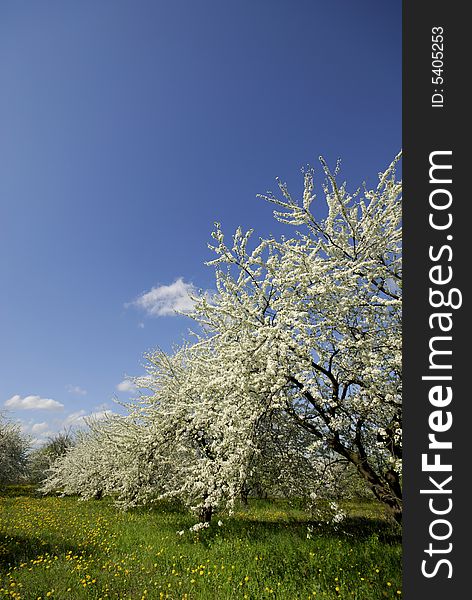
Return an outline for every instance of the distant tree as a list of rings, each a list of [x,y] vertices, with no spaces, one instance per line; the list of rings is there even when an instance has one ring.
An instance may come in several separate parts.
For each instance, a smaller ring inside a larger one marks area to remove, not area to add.
[[[75,443],[75,438],[70,429],[51,435],[40,447],[33,450],[29,453],[28,460],[28,477],[33,483],[38,483],[44,480],[48,476],[48,471],[56,460],[67,452]]]
[[[257,446],[248,469],[248,476],[242,487],[242,500],[246,501],[251,497],[276,497],[288,499],[304,500],[306,505],[311,506],[322,500],[344,500],[355,497],[373,498],[365,483],[357,477],[355,471],[347,460],[332,452],[322,452],[314,442],[309,432],[286,419],[283,411],[274,411],[267,416],[266,422],[259,424]]]
[[[0,412],[0,485],[5,485],[19,482],[24,480],[27,470],[27,453],[30,446],[30,440],[22,433],[19,425],[10,421]]]
[[[104,442],[103,438],[90,429],[77,432],[74,444],[70,446],[53,461],[48,469],[46,478],[39,489],[44,493],[59,492],[65,495],[78,495],[85,499],[102,497],[103,486],[109,486],[113,484],[113,476],[119,463],[113,460],[117,457],[116,453],[111,452]]]

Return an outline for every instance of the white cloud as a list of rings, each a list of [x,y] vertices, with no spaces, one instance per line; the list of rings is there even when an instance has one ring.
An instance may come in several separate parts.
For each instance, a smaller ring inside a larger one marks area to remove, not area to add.
[[[31,444],[35,448],[41,446],[50,437],[54,435],[54,430],[50,423],[44,422],[39,422],[37,423],[32,420],[25,422],[20,419],[17,421],[21,427],[23,433],[28,436]]]
[[[87,414],[85,410],[80,410],[69,414],[62,422],[62,426],[66,428],[79,422],[83,421],[83,417]]]
[[[46,410],[62,410],[65,406],[61,403],[52,399],[42,398],[37,395],[31,395],[24,397],[22,397],[17,394],[5,401],[4,405],[9,408],[27,410],[33,410],[37,409]]]
[[[121,392],[133,392],[137,389],[135,385],[132,381],[128,380],[123,380],[118,384],[116,385],[116,389]]]
[[[80,410],[73,413],[69,414],[63,422],[62,425],[65,428],[72,426],[81,426],[86,425],[87,421],[92,420],[101,420],[109,416],[114,414],[112,410],[101,410],[89,413],[84,410]]]
[[[87,391],[79,386],[77,385],[67,384],[66,389],[69,393],[77,395],[86,395]]]
[[[193,284],[184,282],[183,278],[181,276],[171,284],[154,287],[149,291],[144,293],[133,302],[131,304],[146,311],[149,316],[175,316],[178,312],[183,313],[187,313],[191,312],[194,306],[194,302],[190,296],[196,294],[196,289]]]
[[[34,423],[30,428],[30,429],[32,433],[37,435],[41,434],[48,433],[49,428],[49,424],[46,422],[41,422],[39,423]]]
[[[51,438],[61,432],[86,426],[89,420],[98,421],[110,416],[118,414],[108,408],[108,404],[104,403],[95,407],[90,413],[83,409],[71,413],[62,418],[53,418],[51,422],[36,422],[33,420],[24,421],[20,419],[17,421],[23,431],[29,438],[33,447],[36,448],[41,446]]]
[[[87,419],[96,420],[102,420],[114,414],[116,414],[111,410],[104,410],[100,411],[96,411],[91,413],[86,417]]]

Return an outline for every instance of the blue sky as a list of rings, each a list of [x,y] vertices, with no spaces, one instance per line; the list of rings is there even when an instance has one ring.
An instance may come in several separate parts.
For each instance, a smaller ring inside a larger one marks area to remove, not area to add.
[[[280,176],[294,192],[301,190],[300,166],[316,163],[321,153],[331,165],[341,156],[343,176],[355,186],[385,168],[401,146],[401,2],[277,0],[125,1],[115,0],[0,2],[0,409],[19,421],[37,441],[90,413],[113,409],[113,395],[125,400],[132,393],[120,384],[126,376],[142,373],[143,352],[157,346],[167,349],[182,340],[191,324],[187,318],[172,316],[172,306],[185,306],[188,288],[212,289],[213,271],[202,263],[210,258],[207,245],[214,221],[220,221],[229,236],[238,225],[255,228],[257,236],[279,231],[268,206],[255,195],[276,188],[275,177]]]

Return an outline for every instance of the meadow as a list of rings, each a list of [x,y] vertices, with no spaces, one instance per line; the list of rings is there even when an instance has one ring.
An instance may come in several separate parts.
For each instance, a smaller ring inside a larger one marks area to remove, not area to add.
[[[382,507],[373,503],[344,503],[348,516],[337,528],[316,522],[308,513],[284,501],[251,500],[247,508],[242,506],[232,515],[217,515],[209,528],[195,533],[188,531],[196,518],[177,505],[162,504],[151,509],[136,509],[126,512],[119,512],[110,500],[79,501],[75,498],[38,497],[32,488],[16,486],[3,491],[0,498],[0,598],[43,600],[105,599],[136,600],[159,599],[185,600],[268,599],[290,600],[303,599],[324,599],[376,600],[401,597],[401,533],[399,528],[387,518]],[[307,538],[308,525],[314,532]]]

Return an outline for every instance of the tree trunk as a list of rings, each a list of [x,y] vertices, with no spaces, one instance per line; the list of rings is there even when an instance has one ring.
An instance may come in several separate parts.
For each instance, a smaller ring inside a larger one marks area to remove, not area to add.
[[[402,500],[401,489],[398,480],[398,475],[392,471],[388,471],[386,475],[387,484],[384,483],[373,471],[368,463],[364,463],[357,466],[358,471],[365,480],[378,500],[387,506],[396,522],[401,525],[402,521]],[[394,477],[396,481],[392,481]],[[389,475],[392,480],[389,480]]]
[[[363,464],[361,465],[356,465],[359,472],[375,495],[378,500],[387,506],[396,522],[401,525],[402,521],[402,504],[401,489],[392,489],[393,485],[383,483],[378,476],[372,477],[371,469],[369,465]]]
[[[200,522],[209,523],[211,520],[213,512],[213,508],[210,504],[210,506],[204,506],[201,511],[200,514]]]
[[[386,505],[396,522],[401,525],[402,521],[402,492],[399,477],[397,473],[391,469],[386,472],[384,477],[385,481],[376,473],[369,463],[366,457],[345,447],[337,439],[332,444],[332,448],[337,452],[349,460],[355,467],[379,501]]]

